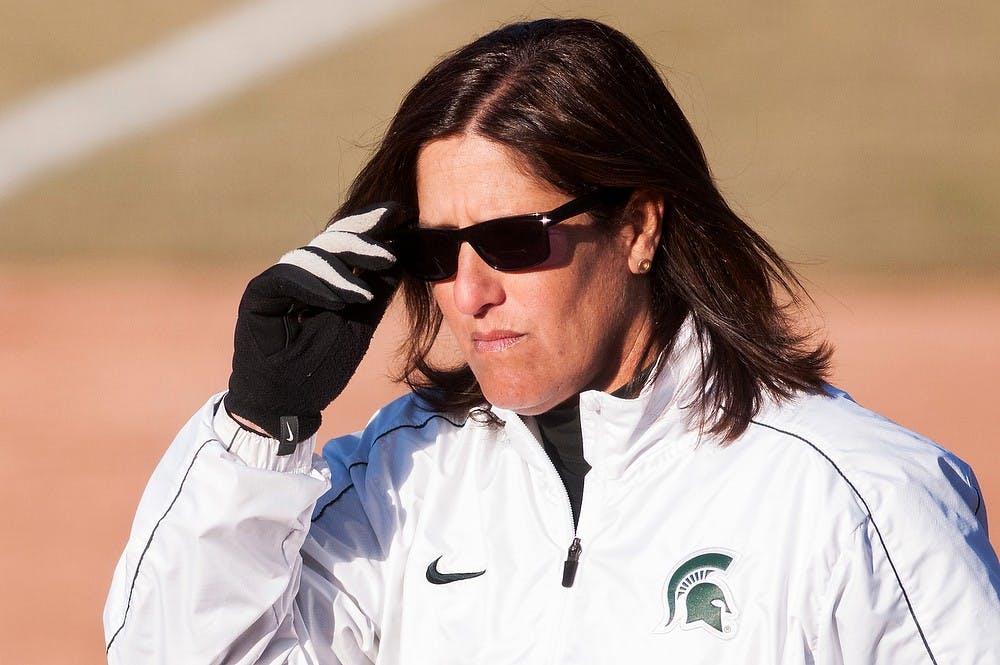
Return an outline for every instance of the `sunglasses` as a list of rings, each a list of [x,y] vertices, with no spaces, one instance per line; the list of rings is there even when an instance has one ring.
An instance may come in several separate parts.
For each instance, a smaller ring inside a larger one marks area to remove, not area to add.
[[[556,224],[604,205],[626,202],[632,190],[621,188],[603,188],[574,199],[550,211],[517,215],[480,222],[464,228],[420,228],[412,225],[397,232],[392,242],[392,248],[403,268],[414,277],[430,282],[448,279],[457,273],[459,248],[466,241],[491,268],[506,272],[523,270],[538,266],[549,258],[551,250],[548,232]]]

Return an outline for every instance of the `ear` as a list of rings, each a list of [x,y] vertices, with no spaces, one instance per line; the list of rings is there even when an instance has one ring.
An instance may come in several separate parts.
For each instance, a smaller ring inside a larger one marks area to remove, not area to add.
[[[632,274],[644,274],[649,272],[660,240],[665,204],[662,195],[648,190],[636,190],[629,201],[626,213],[626,220],[622,230],[628,247],[628,268]]]

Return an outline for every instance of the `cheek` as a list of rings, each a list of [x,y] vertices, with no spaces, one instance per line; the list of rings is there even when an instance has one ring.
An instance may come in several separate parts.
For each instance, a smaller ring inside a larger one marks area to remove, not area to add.
[[[432,298],[431,307],[436,306],[441,312],[447,325],[455,316],[454,301],[452,290],[452,281],[434,283],[431,288]]]
[[[583,287],[575,296],[573,316],[575,323],[593,352],[604,354],[611,352],[608,346],[620,339],[630,320],[638,314],[642,297],[636,290],[627,268],[626,258],[614,252],[607,251],[598,253],[589,265],[594,266],[593,271],[584,278]]]
[[[577,260],[565,270],[549,273],[554,279],[548,280],[537,289],[524,293],[523,305],[535,314],[539,329],[554,353],[573,365],[585,356],[592,362],[595,355],[605,354],[608,340],[614,337],[631,306],[632,297],[621,274],[616,268],[618,258],[609,252],[578,251]]]

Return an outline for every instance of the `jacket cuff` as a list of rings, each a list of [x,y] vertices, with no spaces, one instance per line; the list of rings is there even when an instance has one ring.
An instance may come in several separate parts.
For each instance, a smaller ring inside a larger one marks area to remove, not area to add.
[[[285,455],[278,455],[279,447],[283,444],[279,440],[245,429],[228,414],[224,404],[220,402],[217,406],[212,423],[214,431],[225,448],[244,462],[250,467],[281,472],[308,473],[312,470],[312,463],[315,435],[297,444],[293,453]]]

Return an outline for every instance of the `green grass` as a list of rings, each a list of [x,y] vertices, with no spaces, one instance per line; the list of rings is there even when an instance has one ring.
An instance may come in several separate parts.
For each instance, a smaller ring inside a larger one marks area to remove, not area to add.
[[[262,264],[319,230],[391,115],[403,92],[443,53],[514,17],[582,14],[606,20],[634,37],[657,60],[703,141],[718,181],[737,209],[792,259],[824,272],[928,272],[992,275],[1000,262],[1000,130],[994,118],[1000,105],[1000,64],[994,44],[1000,5],[982,1],[954,7],[894,0],[847,8],[765,3],[619,3],[520,2],[445,2],[393,21],[218,106],[112,148],[44,180],[0,204],[0,259],[139,257],[158,260]]]

